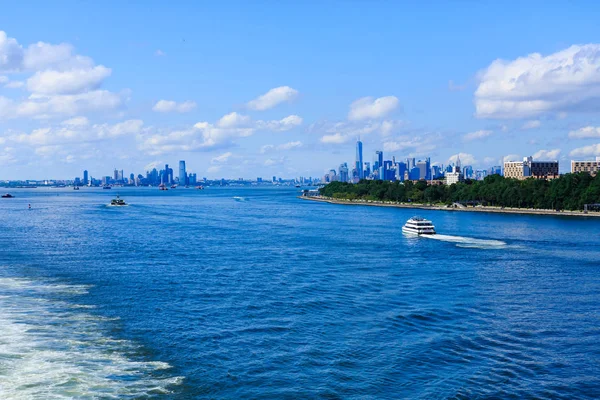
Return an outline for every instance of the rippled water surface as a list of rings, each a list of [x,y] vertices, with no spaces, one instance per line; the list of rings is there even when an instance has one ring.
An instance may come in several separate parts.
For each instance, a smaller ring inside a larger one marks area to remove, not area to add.
[[[209,188],[203,191],[181,188],[164,192],[148,188],[117,191],[131,206],[107,207],[117,190],[84,189],[14,189],[15,198],[0,200],[0,399],[118,398],[331,398],[425,398],[599,398],[600,390],[600,219],[428,211],[418,213],[433,220],[440,235],[430,239],[403,237],[399,228],[415,212],[404,209],[333,205],[299,200],[295,188]]]

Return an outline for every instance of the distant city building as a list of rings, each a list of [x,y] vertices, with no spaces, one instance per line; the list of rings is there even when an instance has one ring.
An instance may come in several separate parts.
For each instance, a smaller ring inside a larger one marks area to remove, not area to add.
[[[347,163],[341,163],[339,167],[339,180],[342,182],[348,182],[349,180],[349,174],[348,167]]]
[[[83,172],[83,184],[86,185],[89,183],[89,179],[88,172],[89,171],[85,170]]]
[[[600,169],[600,157],[596,157],[596,161],[571,161],[571,172],[573,173],[586,172],[592,175],[596,175]]]
[[[183,185],[186,185],[187,183],[187,178],[185,161],[184,160],[180,160],[179,163],[179,183]]]
[[[559,165],[558,161],[533,161],[533,157],[526,157],[521,161],[510,161],[504,163],[504,176],[508,178],[520,179],[520,180],[532,177],[538,179],[551,179],[559,176]]]
[[[355,167],[358,173],[358,178],[363,180],[364,176],[363,165],[363,155],[362,142],[358,139],[356,145],[356,154]]]
[[[461,164],[459,156],[457,156],[457,158],[456,162],[454,166],[450,168],[450,171],[445,173],[445,183],[446,185],[450,185],[458,183],[464,180],[464,175],[462,171],[461,170]]]

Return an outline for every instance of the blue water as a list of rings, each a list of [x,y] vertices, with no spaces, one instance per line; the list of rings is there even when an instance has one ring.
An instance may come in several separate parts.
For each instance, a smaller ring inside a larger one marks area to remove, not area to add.
[[[598,398],[600,391],[600,219],[428,211],[417,212],[433,221],[441,235],[433,239],[402,237],[399,227],[416,212],[404,209],[333,205],[299,200],[295,188],[238,188],[179,189],[162,192],[150,188],[109,190],[85,189],[13,189],[16,198],[0,200],[0,399],[121,398],[264,398],[394,399],[403,398],[534,398],[547,399]],[[106,206],[117,192],[132,205],[118,208]]]

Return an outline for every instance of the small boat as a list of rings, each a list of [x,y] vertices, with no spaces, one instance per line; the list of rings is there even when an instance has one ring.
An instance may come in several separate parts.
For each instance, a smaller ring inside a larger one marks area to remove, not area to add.
[[[79,190],[81,189],[77,186],[75,186],[74,185],[73,190]]]
[[[295,185],[296,188],[300,188],[301,186],[298,184]]]
[[[173,189],[177,188],[177,185],[173,185],[172,184],[171,189]]]
[[[159,186],[159,190],[168,190],[168,189],[164,184],[160,184]]]
[[[402,233],[410,235],[431,235],[436,234],[435,228],[431,221],[424,218],[415,216],[415,217],[410,218],[402,228]]]
[[[110,205],[113,206],[123,206],[127,205],[125,201],[121,199],[120,198],[118,194],[115,199],[112,199]]]
[[[5,198],[14,198],[14,196],[8,193],[5,194],[0,197]]]
[[[112,187],[108,185],[105,185],[104,184],[103,189],[112,189]]]
[[[205,189],[204,188],[204,187],[200,185],[201,186],[197,186],[196,189],[201,190]]]

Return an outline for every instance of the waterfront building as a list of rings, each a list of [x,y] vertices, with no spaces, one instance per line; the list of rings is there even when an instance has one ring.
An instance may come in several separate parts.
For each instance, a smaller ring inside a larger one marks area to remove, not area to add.
[[[86,185],[89,183],[89,179],[88,172],[89,171],[85,170],[83,172],[83,184]]]
[[[406,170],[407,172],[407,164],[403,162],[398,162],[396,165],[396,169],[395,174],[396,180],[400,181],[404,181]]]
[[[363,177],[366,178],[370,176],[371,175],[370,162],[365,162],[364,165]]]
[[[597,174],[600,169],[600,157],[596,157],[596,161],[571,161],[571,172],[573,173],[586,172],[594,176]]]
[[[378,151],[375,152],[375,159],[373,167],[373,172],[375,172],[375,170],[379,170],[382,167],[383,163],[383,151],[378,150]]]
[[[179,163],[179,184],[184,185],[188,184],[187,183],[187,178],[185,161],[184,160],[180,160]]]
[[[418,178],[416,179],[420,180],[427,179],[429,174],[428,173],[428,164],[430,164],[426,161],[421,161],[421,160],[416,163],[415,169],[416,168],[417,168],[419,172],[418,173]]]
[[[526,157],[521,161],[510,161],[504,163],[504,177],[523,180],[532,177],[538,179],[551,179],[559,176],[559,166],[558,161],[533,161],[533,157]]]
[[[362,142],[358,138],[356,145],[356,154],[355,167],[357,171],[358,175],[359,180],[360,179],[364,178],[363,163],[363,155]]]

